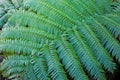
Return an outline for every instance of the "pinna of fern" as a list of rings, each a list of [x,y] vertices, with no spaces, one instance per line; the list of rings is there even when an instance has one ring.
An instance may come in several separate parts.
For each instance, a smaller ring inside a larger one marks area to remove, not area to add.
[[[31,0],[4,0],[6,1],[0,0],[4,2],[2,2],[0,8],[1,13],[0,14],[0,28],[3,28],[0,32],[0,51],[5,55],[5,59],[0,65],[0,70],[3,75],[4,76],[12,80],[19,80],[17,79],[24,80],[70,80],[68,79],[77,80],[87,80],[91,77],[98,80],[106,80],[106,73],[110,73],[114,74],[114,72],[117,68],[116,60],[120,64],[120,42],[116,39],[120,34],[120,18],[119,7],[120,7],[119,3],[113,2],[110,0],[88,0],[90,1],[82,0],[59,0],[61,1],[53,0],[35,0],[37,1]],[[111,5],[115,5],[112,8]]]

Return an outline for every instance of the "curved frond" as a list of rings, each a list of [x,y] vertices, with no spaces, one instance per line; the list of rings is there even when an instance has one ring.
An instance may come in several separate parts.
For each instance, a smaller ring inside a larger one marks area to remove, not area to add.
[[[9,28],[3,28],[1,32],[0,37],[2,39],[13,39],[11,40],[18,39],[18,40],[21,39],[27,41],[35,42],[39,44],[51,43],[49,42],[57,37],[57,36],[50,34],[44,31],[33,28],[18,27],[11,27]]]
[[[81,26],[79,28],[80,31],[84,36],[86,40],[89,44],[89,45],[94,53],[94,54],[99,62],[102,64],[105,69],[113,73],[116,67],[115,62],[114,64],[113,60],[110,55],[100,42],[97,36],[92,28],[91,29],[89,25],[87,25],[84,21]]]
[[[76,51],[79,58],[81,62],[85,68],[91,75],[92,77],[93,75],[95,79],[100,80],[105,80],[105,76],[104,71],[102,68],[102,67],[95,57],[89,46],[85,41],[80,32],[79,32],[75,29],[74,28],[72,32],[71,30],[71,35],[70,33],[69,38],[71,42],[74,47],[75,51]]]
[[[79,80],[87,80],[90,78],[98,80],[106,80],[107,76],[106,75],[110,74],[114,75],[114,71],[116,70],[118,65],[120,62],[120,45],[119,41],[120,33],[120,0],[0,0],[0,57],[1,55],[5,58],[1,64],[0,62],[0,72],[6,77],[12,80],[66,80],[70,79]]]
[[[117,15],[115,16],[115,14],[112,15],[113,14],[109,15],[109,17],[107,17],[107,15],[105,15],[105,16],[103,15],[103,16],[100,16],[95,19],[98,20],[102,25],[105,25],[105,26],[112,34],[115,35],[115,36],[117,38],[119,35],[120,34],[120,23],[119,22],[116,22],[120,20],[120,16],[117,16]],[[117,16],[117,19],[114,19]],[[114,17],[115,16],[115,17]],[[104,21],[103,21],[104,20]]]
[[[7,27],[17,25],[26,26],[39,29],[43,30],[50,33],[51,34],[60,35],[65,29],[66,31],[66,28],[52,21],[51,21],[43,16],[41,15],[36,14],[32,12],[24,11],[18,10],[20,11],[15,12],[12,16],[13,17],[10,17],[8,22],[6,23],[6,27],[9,26]],[[32,17],[32,21],[31,19]]]
[[[7,40],[3,39],[3,41],[1,38],[0,43],[0,51],[1,51],[13,54],[15,53],[20,54],[27,54],[27,55],[31,53],[32,51],[39,52],[39,51],[42,46],[43,45],[39,44],[33,42],[21,40]]]
[[[68,80],[67,77],[66,73],[63,68],[62,64],[60,63],[59,56],[58,58],[57,52],[54,46],[54,45],[53,41],[50,45],[45,45],[47,46],[43,47],[43,54],[45,54],[46,59],[48,66],[48,72],[50,76],[51,74],[51,76],[53,80]]]
[[[34,72],[34,71],[33,67],[31,63],[29,63],[26,67],[26,71],[25,69],[26,73],[23,75],[23,79],[33,80],[37,80],[37,78]],[[24,77],[24,75],[25,75],[25,76]]]
[[[57,40],[56,45],[57,50],[59,55],[59,57],[62,61],[62,63],[69,74],[70,76],[76,80],[88,80],[87,76],[86,76],[84,71],[83,70],[81,63],[79,62],[79,58],[77,56],[75,51],[74,50],[73,46],[69,43],[65,37],[62,37],[61,40]]]
[[[109,52],[111,52],[113,57],[117,57],[115,58],[119,61],[117,62],[120,62],[120,44],[113,36],[113,34],[112,36],[108,30],[107,32],[107,30],[101,23],[94,19],[93,20],[94,23],[91,24],[93,24],[92,28],[93,26],[96,31],[97,35],[98,35],[100,40],[101,40],[102,43]]]
[[[50,79],[47,73],[47,68],[45,60],[43,56],[39,57],[34,55],[34,58],[31,54],[31,57],[27,56],[27,57],[22,55],[18,56],[20,55],[13,55],[11,56],[10,56],[3,61],[0,67],[0,71],[3,71],[3,75],[9,78],[9,79],[13,79],[11,80],[15,79],[15,80],[20,78],[24,80],[24,79],[28,78],[26,79],[33,80],[50,80]]]
[[[15,78],[17,78],[17,76],[21,76],[22,72],[23,73],[25,65],[28,65],[29,62],[28,57],[21,55],[20,56],[16,55],[14,55],[7,57],[0,65],[3,65],[1,66],[0,67],[0,71],[4,71],[3,72],[2,74],[10,79]]]
[[[26,67],[26,73],[29,79],[30,80],[51,80],[48,74],[47,69],[47,65],[43,55],[41,56],[32,55],[30,58],[30,65],[29,63]],[[33,76],[34,76],[34,77],[33,78]]]
[[[30,0],[26,0],[24,4],[26,6],[24,7],[30,8],[30,10],[36,11],[38,13],[43,15],[49,19],[62,25],[63,26],[70,27],[75,25],[76,23],[76,21],[72,18],[69,16],[69,13],[68,15],[64,13],[65,11],[64,10],[66,9],[62,9],[62,12],[61,9],[60,10],[56,8],[56,5],[55,4],[53,5],[51,4],[55,3],[57,4],[58,1],[59,3],[57,6],[59,6],[61,2],[66,2],[62,0],[59,1],[53,0],[55,1],[47,0],[35,0],[37,1]],[[61,8],[64,8],[62,6],[65,4],[61,4]],[[71,15],[73,13],[72,11]]]
[[[9,15],[7,14],[4,15],[3,14],[1,18],[0,16],[0,28],[2,28],[7,21],[7,19]]]
[[[0,0],[0,28],[2,28],[7,22],[9,18],[12,14],[13,12],[14,14],[15,10],[17,10],[21,8],[22,6],[23,0]]]
[[[112,11],[115,13],[120,13],[120,0],[117,0],[112,3],[112,9],[113,7]]]

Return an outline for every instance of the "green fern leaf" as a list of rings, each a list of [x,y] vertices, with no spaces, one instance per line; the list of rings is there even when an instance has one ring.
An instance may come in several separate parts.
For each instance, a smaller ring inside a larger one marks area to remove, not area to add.
[[[120,31],[120,1],[118,0],[112,1],[114,0],[56,0],[0,0],[0,57],[1,55],[5,58],[1,64],[0,62],[0,70],[3,76],[7,77],[8,79],[15,80],[66,80],[70,79],[75,80],[87,80],[90,78],[98,80],[106,80],[108,79],[106,75],[108,73],[114,75],[115,71],[119,65],[120,61],[120,45],[119,41]]]
[[[88,43],[87,45],[86,43],[79,32],[75,29],[74,28],[72,33],[71,31],[71,35],[69,35],[70,40],[72,44],[74,47],[75,51],[76,51],[79,58],[81,62],[84,66],[87,71],[90,72],[91,75],[94,76],[95,79],[101,80],[105,80],[105,75],[101,65],[99,63],[93,54],[89,46],[88,47]]]
[[[70,43],[65,40],[68,40],[64,37],[62,37],[61,40],[57,40],[56,44],[56,48],[59,48],[57,49],[60,59],[61,59],[63,64],[65,67],[65,68],[71,77],[75,79],[76,80],[84,80],[82,79],[87,80],[88,80],[87,76],[86,76],[84,71],[83,70],[81,63],[80,63],[76,53],[73,47]]]
[[[67,76],[63,68],[61,63],[60,62],[59,58],[57,54],[57,51],[55,50],[54,43],[52,43],[48,46],[47,44],[43,49],[44,49],[43,54],[45,54],[46,59],[48,66],[48,72],[50,76],[51,74],[52,79],[55,80],[62,80],[60,79],[64,80],[68,80],[67,77]]]

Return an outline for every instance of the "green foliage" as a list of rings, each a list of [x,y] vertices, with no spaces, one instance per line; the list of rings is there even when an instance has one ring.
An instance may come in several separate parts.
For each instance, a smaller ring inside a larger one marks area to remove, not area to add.
[[[120,62],[120,42],[115,38],[118,38],[120,34],[120,0],[115,0],[117,1],[112,2],[112,0],[0,0],[0,28],[2,29],[0,32],[0,50],[5,58],[0,65],[0,71],[2,75],[12,80],[70,80],[68,79],[77,80],[89,80],[90,77],[96,80],[107,80],[106,73],[114,74],[116,69]],[[116,61],[118,64],[117,66]]]

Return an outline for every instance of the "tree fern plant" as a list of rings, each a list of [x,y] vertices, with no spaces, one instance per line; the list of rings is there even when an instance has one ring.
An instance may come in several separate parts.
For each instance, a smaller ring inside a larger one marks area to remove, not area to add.
[[[120,8],[120,0],[115,1],[107,0],[0,0],[0,28],[2,29],[0,32],[0,51],[5,58],[0,65],[0,70],[3,76],[7,77],[8,79],[15,80],[73,80],[87,80],[91,78],[98,80],[106,80],[107,78],[106,74],[109,73],[114,74],[117,69],[117,66],[119,66],[120,60],[120,45],[118,38],[120,34],[120,12],[119,14]]]

